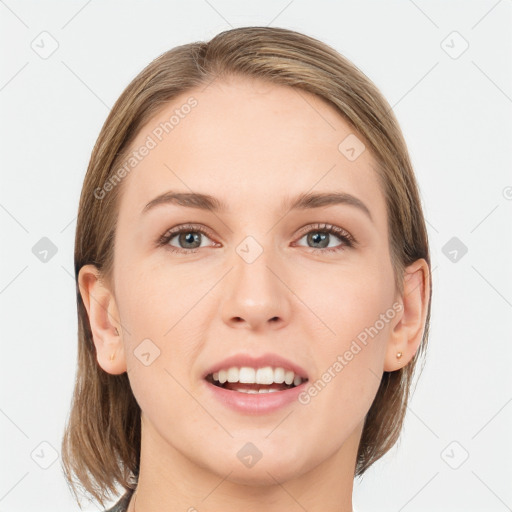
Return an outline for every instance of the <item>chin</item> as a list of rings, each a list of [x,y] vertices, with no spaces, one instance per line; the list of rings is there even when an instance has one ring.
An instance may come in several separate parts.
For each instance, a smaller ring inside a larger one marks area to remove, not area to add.
[[[301,456],[305,455],[302,447],[298,456],[293,449],[288,452],[272,448],[256,449],[257,441],[253,444],[249,442],[241,442],[233,441],[223,454],[213,453],[206,464],[206,469],[217,474],[221,479],[225,479],[233,483],[249,486],[269,486],[296,478],[305,471],[306,461],[302,461]],[[223,460],[221,464],[211,464],[217,460]]]
[[[258,487],[267,486],[273,486],[299,476],[296,466],[289,465],[284,469],[281,464],[266,463],[261,460],[251,468],[244,468],[237,464],[225,473],[223,476],[229,473],[226,480],[239,485]]]

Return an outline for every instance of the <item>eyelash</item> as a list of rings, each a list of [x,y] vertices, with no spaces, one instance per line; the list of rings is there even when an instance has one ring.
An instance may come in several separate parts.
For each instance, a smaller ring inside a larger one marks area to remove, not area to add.
[[[312,232],[317,232],[333,234],[337,237],[345,244],[340,247],[328,248],[320,248],[306,247],[310,252],[317,253],[333,253],[344,250],[347,248],[353,248],[357,243],[354,237],[349,233],[343,229],[333,225],[327,224],[315,224],[301,229],[299,239]],[[186,224],[168,231],[158,239],[157,246],[163,246],[172,253],[191,254],[195,253],[201,248],[189,249],[182,249],[169,245],[170,240],[182,233],[200,233],[212,239],[210,232],[199,225],[191,224]]]

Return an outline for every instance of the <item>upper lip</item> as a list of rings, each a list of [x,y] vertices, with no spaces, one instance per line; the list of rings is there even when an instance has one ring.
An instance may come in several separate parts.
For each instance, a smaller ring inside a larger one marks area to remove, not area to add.
[[[269,366],[274,367],[281,367],[287,370],[291,370],[297,375],[304,379],[307,379],[307,373],[301,366],[275,353],[268,353],[255,357],[248,354],[239,353],[218,362],[213,365],[203,373],[203,378],[205,378],[209,375],[224,369],[225,371],[231,367],[249,367],[257,369]]]

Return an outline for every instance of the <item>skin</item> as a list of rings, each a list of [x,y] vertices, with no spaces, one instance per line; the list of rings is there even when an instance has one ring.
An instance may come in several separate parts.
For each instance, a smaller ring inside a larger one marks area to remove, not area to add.
[[[142,411],[141,469],[136,500],[136,512],[153,510],[250,511],[351,511],[355,462],[364,419],[375,397],[383,371],[395,371],[408,363],[417,351],[423,334],[428,300],[428,265],[421,259],[406,269],[403,298],[395,289],[388,245],[386,204],[374,170],[375,161],[367,149],[352,163],[337,149],[341,141],[353,131],[331,105],[308,93],[238,76],[187,92],[170,103],[139,132],[131,147],[139,148],[154,128],[193,95],[199,104],[124,178],[117,225],[112,289],[99,279],[97,269],[90,264],[80,269],[79,282],[91,324],[99,365],[114,376],[127,371],[132,389]],[[365,327],[372,326],[395,302],[403,308],[307,405],[295,402],[276,412],[254,416],[238,413],[211,399],[200,376],[211,364],[237,352],[276,352],[306,368],[310,383],[316,382]],[[366,203],[373,220],[353,206],[344,204],[287,213],[280,201],[308,191],[344,191]],[[168,204],[140,213],[149,201],[166,190],[207,193],[224,201],[230,206],[226,213],[215,213]],[[202,246],[195,253],[176,235],[170,244],[190,253],[176,254],[154,243],[172,227],[191,222],[205,227],[212,235],[197,234]],[[335,235],[330,235],[328,246],[342,248],[338,252],[326,253],[299,230],[319,222],[342,227],[359,242],[351,248]],[[250,234],[264,251],[249,265],[235,250]],[[143,365],[133,352],[148,337],[161,353],[149,366]],[[249,441],[262,452],[262,458],[250,469],[240,462],[236,453]]]

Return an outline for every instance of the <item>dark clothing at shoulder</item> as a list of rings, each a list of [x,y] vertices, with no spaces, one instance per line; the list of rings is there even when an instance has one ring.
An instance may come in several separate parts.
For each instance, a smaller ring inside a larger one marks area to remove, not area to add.
[[[109,509],[104,511],[105,512],[126,512],[132,495],[134,491],[135,490],[128,490],[113,507]]]

